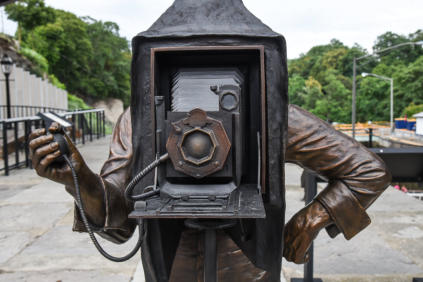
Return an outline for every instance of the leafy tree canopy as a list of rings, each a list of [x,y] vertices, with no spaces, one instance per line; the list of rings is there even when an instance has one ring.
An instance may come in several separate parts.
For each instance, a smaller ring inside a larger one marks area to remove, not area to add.
[[[47,60],[48,72],[64,84],[69,91],[81,97],[96,100],[110,97],[119,98],[129,105],[130,89],[130,67],[131,55],[127,40],[119,35],[119,26],[115,23],[98,21],[89,17],[80,18],[72,13],[46,6],[43,0],[22,0],[5,7],[9,18],[19,23],[18,36],[22,40],[21,44],[27,55],[38,54]],[[41,67],[44,71],[46,68],[43,64]]]
[[[310,111],[325,120],[350,123],[351,119],[352,73],[353,58],[369,54],[359,44],[352,47],[346,46],[338,40],[334,39],[329,44],[316,46],[298,58],[288,62],[289,84],[289,96],[290,102],[298,105]],[[404,109],[410,105],[415,109],[421,109],[417,105],[423,105],[423,48],[419,46],[405,46],[387,52],[383,52],[378,56],[371,56],[358,62],[357,71],[357,117],[358,121],[372,120],[377,121],[389,120],[390,94],[390,82],[372,77],[360,77],[361,72],[373,73],[394,78],[394,108],[395,116],[399,116],[403,113],[411,111]],[[423,40],[423,31],[419,30],[406,36],[388,32],[378,36],[373,47],[373,52],[377,52],[395,45],[407,42]]]

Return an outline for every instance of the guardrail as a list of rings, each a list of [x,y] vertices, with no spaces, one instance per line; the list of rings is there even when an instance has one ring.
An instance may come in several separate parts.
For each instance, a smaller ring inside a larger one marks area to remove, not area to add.
[[[356,137],[359,136],[368,136],[368,140],[367,147],[372,148],[373,146],[374,129],[372,128],[370,128],[358,129],[356,127],[355,132]],[[351,132],[352,134],[352,129],[347,129],[343,128],[345,129],[339,129],[337,130],[344,133],[348,133],[347,134]]]
[[[10,108],[11,118],[24,117],[34,116],[39,112],[47,112],[52,111],[57,113],[62,112],[66,112],[69,110],[65,109],[52,107],[38,106],[18,105],[11,105]],[[7,105],[0,105],[0,119],[6,119],[7,117]]]
[[[3,167],[0,167],[0,171],[4,171],[4,175],[9,175],[10,170],[22,167],[31,167],[29,152],[29,135],[34,129],[44,127],[43,121],[37,116],[30,116],[32,117],[14,118],[0,120],[0,124],[2,141],[2,147]],[[70,130],[70,136],[75,144],[85,144],[86,141],[93,141],[93,137],[98,139],[105,136],[105,115],[103,109],[95,109],[91,110],[86,110],[58,113],[59,115],[64,117],[72,122],[72,126]],[[11,164],[10,155],[14,153],[14,163]]]

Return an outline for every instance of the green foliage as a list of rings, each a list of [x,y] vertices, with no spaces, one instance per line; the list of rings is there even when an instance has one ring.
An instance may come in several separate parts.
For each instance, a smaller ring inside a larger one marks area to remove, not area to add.
[[[339,41],[334,39],[328,44],[313,47],[310,51],[293,60],[288,61],[289,83],[289,96],[290,102],[296,104],[317,115],[324,120],[342,122],[351,122],[351,102],[353,57],[357,58],[367,54],[363,48],[358,45],[349,48]],[[394,78],[394,110],[395,116],[399,116],[410,103],[423,104],[423,47],[405,46],[382,54],[380,57],[371,57],[358,61],[357,68],[357,120],[362,122],[369,120],[376,121],[389,120],[390,110],[390,82],[372,77],[361,78],[361,72],[373,73]],[[423,33],[421,29],[407,36],[401,35],[390,32],[385,33],[378,37],[373,50],[378,51],[400,43],[423,40]]]
[[[123,100],[125,105],[129,105],[130,93],[130,69],[131,55],[127,40],[119,35],[119,28],[117,23],[97,21],[88,17],[80,18],[72,13],[46,6],[43,0],[23,0],[14,4],[8,5],[6,9],[9,18],[18,22],[19,28],[18,36],[22,39],[21,45],[27,50],[32,50],[43,57],[48,61],[47,68],[41,64],[42,70],[56,77],[52,81],[60,81],[64,83],[67,90],[80,96],[96,100],[112,97]]]
[[[8,15],[8,18],[14,21],[18,22],[20,27],[26,30],[31,30],[37,26],[44,25],[54,21],[56,16],[53,8],[45,6],[44,0],[21,0],[15,3],[5,6],[5,10]]]
[[[48,73],[49,68],[49,64],[46,58],[34,50],[29,48],[22,47],[19,51],[21,55],[25,57],[33,63],[33,71],[41,77],[44,73]]]
[[[412,118],[414,114],[416,114],[422,112],[423,112],[423,104],[416,105],[413,103],[412,103],[404,109],[402,114],[405,116],[405,114],[408,118]]]
[[[407,66],[403,66],[399,67],[393,75],[394,79],[394,86],[396,109],[396,114],[401,113],[404,108],[408,106],[412,102],[416,104],[423,104],[423,54],[415,61],[411,63]]]
[[[71,110],[84,110],[91,109],[91,107],[86,104],[82,99],[76,96],[69,93],[68,96],[68,109]]]
[[[61,89],[66,90],[66,86],[57,79],[57,77],[52,74],[50,75],[48,75],[48,80],[49,78],[50,83],[57,87]]]

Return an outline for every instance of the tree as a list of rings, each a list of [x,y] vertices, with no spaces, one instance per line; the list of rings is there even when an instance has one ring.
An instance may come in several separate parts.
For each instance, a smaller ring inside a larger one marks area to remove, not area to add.
[[[42,25],[55,21],[55,17],[54,8],[46,7],[43,0],[22,0],[12,4],[10,4],[5,7],[5,10],[8,15],[8,18],[18,23],[18,27],[17,31],[19,40],[23,39],[32,30],[36,27]]]
[[[28,36],[25,42],[25,45],[35,50],[42,55],[48,60],[51,72],[61,81],[65,83],[69,91],[75,93],[82,95],[89,95],[94,93],[87,93],[87,84],[89,79],[90,69],[90,61],[92,60],[93,50],[87,31],[87,24],[73,14],[65,11],[55,10],[56,16],[56,21],[35,27],[33,31]]]
[[[120,98],[124,101],[125,105],[129,105],[130,89],[130,66],[131,56],[127,40],[119,35],[119,28],[117,24],[112,22],[102,22],[88,17],[80,18],[71,13],[46,6],[42,0],[25,0],[8,6],[7,11],[9,18],[17,21],[22,31],[22,45],[25,49],[27,54],[38,54],[47,60],[48,71],[43,65],[42,69],[55,77],[66,85],[67,90],[81,97],[93,99],[100,99],[110,97]]]
[[[101,93],[102,96],[109,97],[121,97],[127,103],[129,103],[130,93],[130,66],[131,56],[127,40],[119,36],[119,27],[116,23],[97,21],[91,18],[83,18],[88,23],[87,30],[93,49],[93,56],[94,60],[90,62],[91,68],[91,77],[90,84],[92,85],[94,93]]]
[[[347,122],[350,118],[351,110],[350,112],[351,98],[351,91],[345,87],[341,80],[338,79],[337,72],[332,69],[325,72],[325,84],[322,90],[323,95],[323,99],[317,100],[315,107],[311,111],[312,113],[317,115],[323,119],[328,121]]]
[[[341,122],[351,122],[351,105],[352,71],[353,57],[357,58],[367,54],[365,50],[357,44],[350,48],[334,38],[329,44],[316,46],[299,58],[288,61],[289,83],[289,97],[291,103],[295,103],[326,120]],[[357,121],[376,120],[389,120],[390,95],[390,86],[389,82],[375,78],[361,78],[360,73],[364,72],[373,73],[394,78],[394,115],[399,116],[410,103],[423,104],[423,48],[417,47],[405,46],[377,56],[370,56],[363,60],[358,61],[357,68]],[[420,29],[408,36],[387,32],[378,37],[373,49],[376,51],[405,42],[423,40],[423,33]]]
[[[293,76],[289,78],[289,88],[288,90],[289,100],[291,104],[302,105],[304,105],[305,101],[304,97],[306,88],[305,81],[305,79],[301,76],[297,74],[294,74]]]

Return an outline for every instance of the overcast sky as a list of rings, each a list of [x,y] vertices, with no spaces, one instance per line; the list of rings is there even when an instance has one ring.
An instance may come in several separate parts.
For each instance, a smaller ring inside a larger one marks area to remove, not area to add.
[[[350,47],[356,42],[370,51],[377,36],[387,31],[403,34],[408,34],[423,28],[423,0],[417,0],[325,0],[243,0],[247,8],[275,31],[284,35],[287,41],[288,53],[288,59],[296,58],[302,53],[306,53],[311,47],[321,44],[326,44],[335,37]],[[173,1],[169,0],[64,0],[46,0],[47,4],[53,7],[73,12],[79,16],[84,16],[88,15],[96,19],[106,21],[114,21],[120,26],[121,34],[129,40],[138,33],[148,28]],[[14,33],[16,25],[7,21],[6,16],[3,16],[4,28],[5,33]]]

